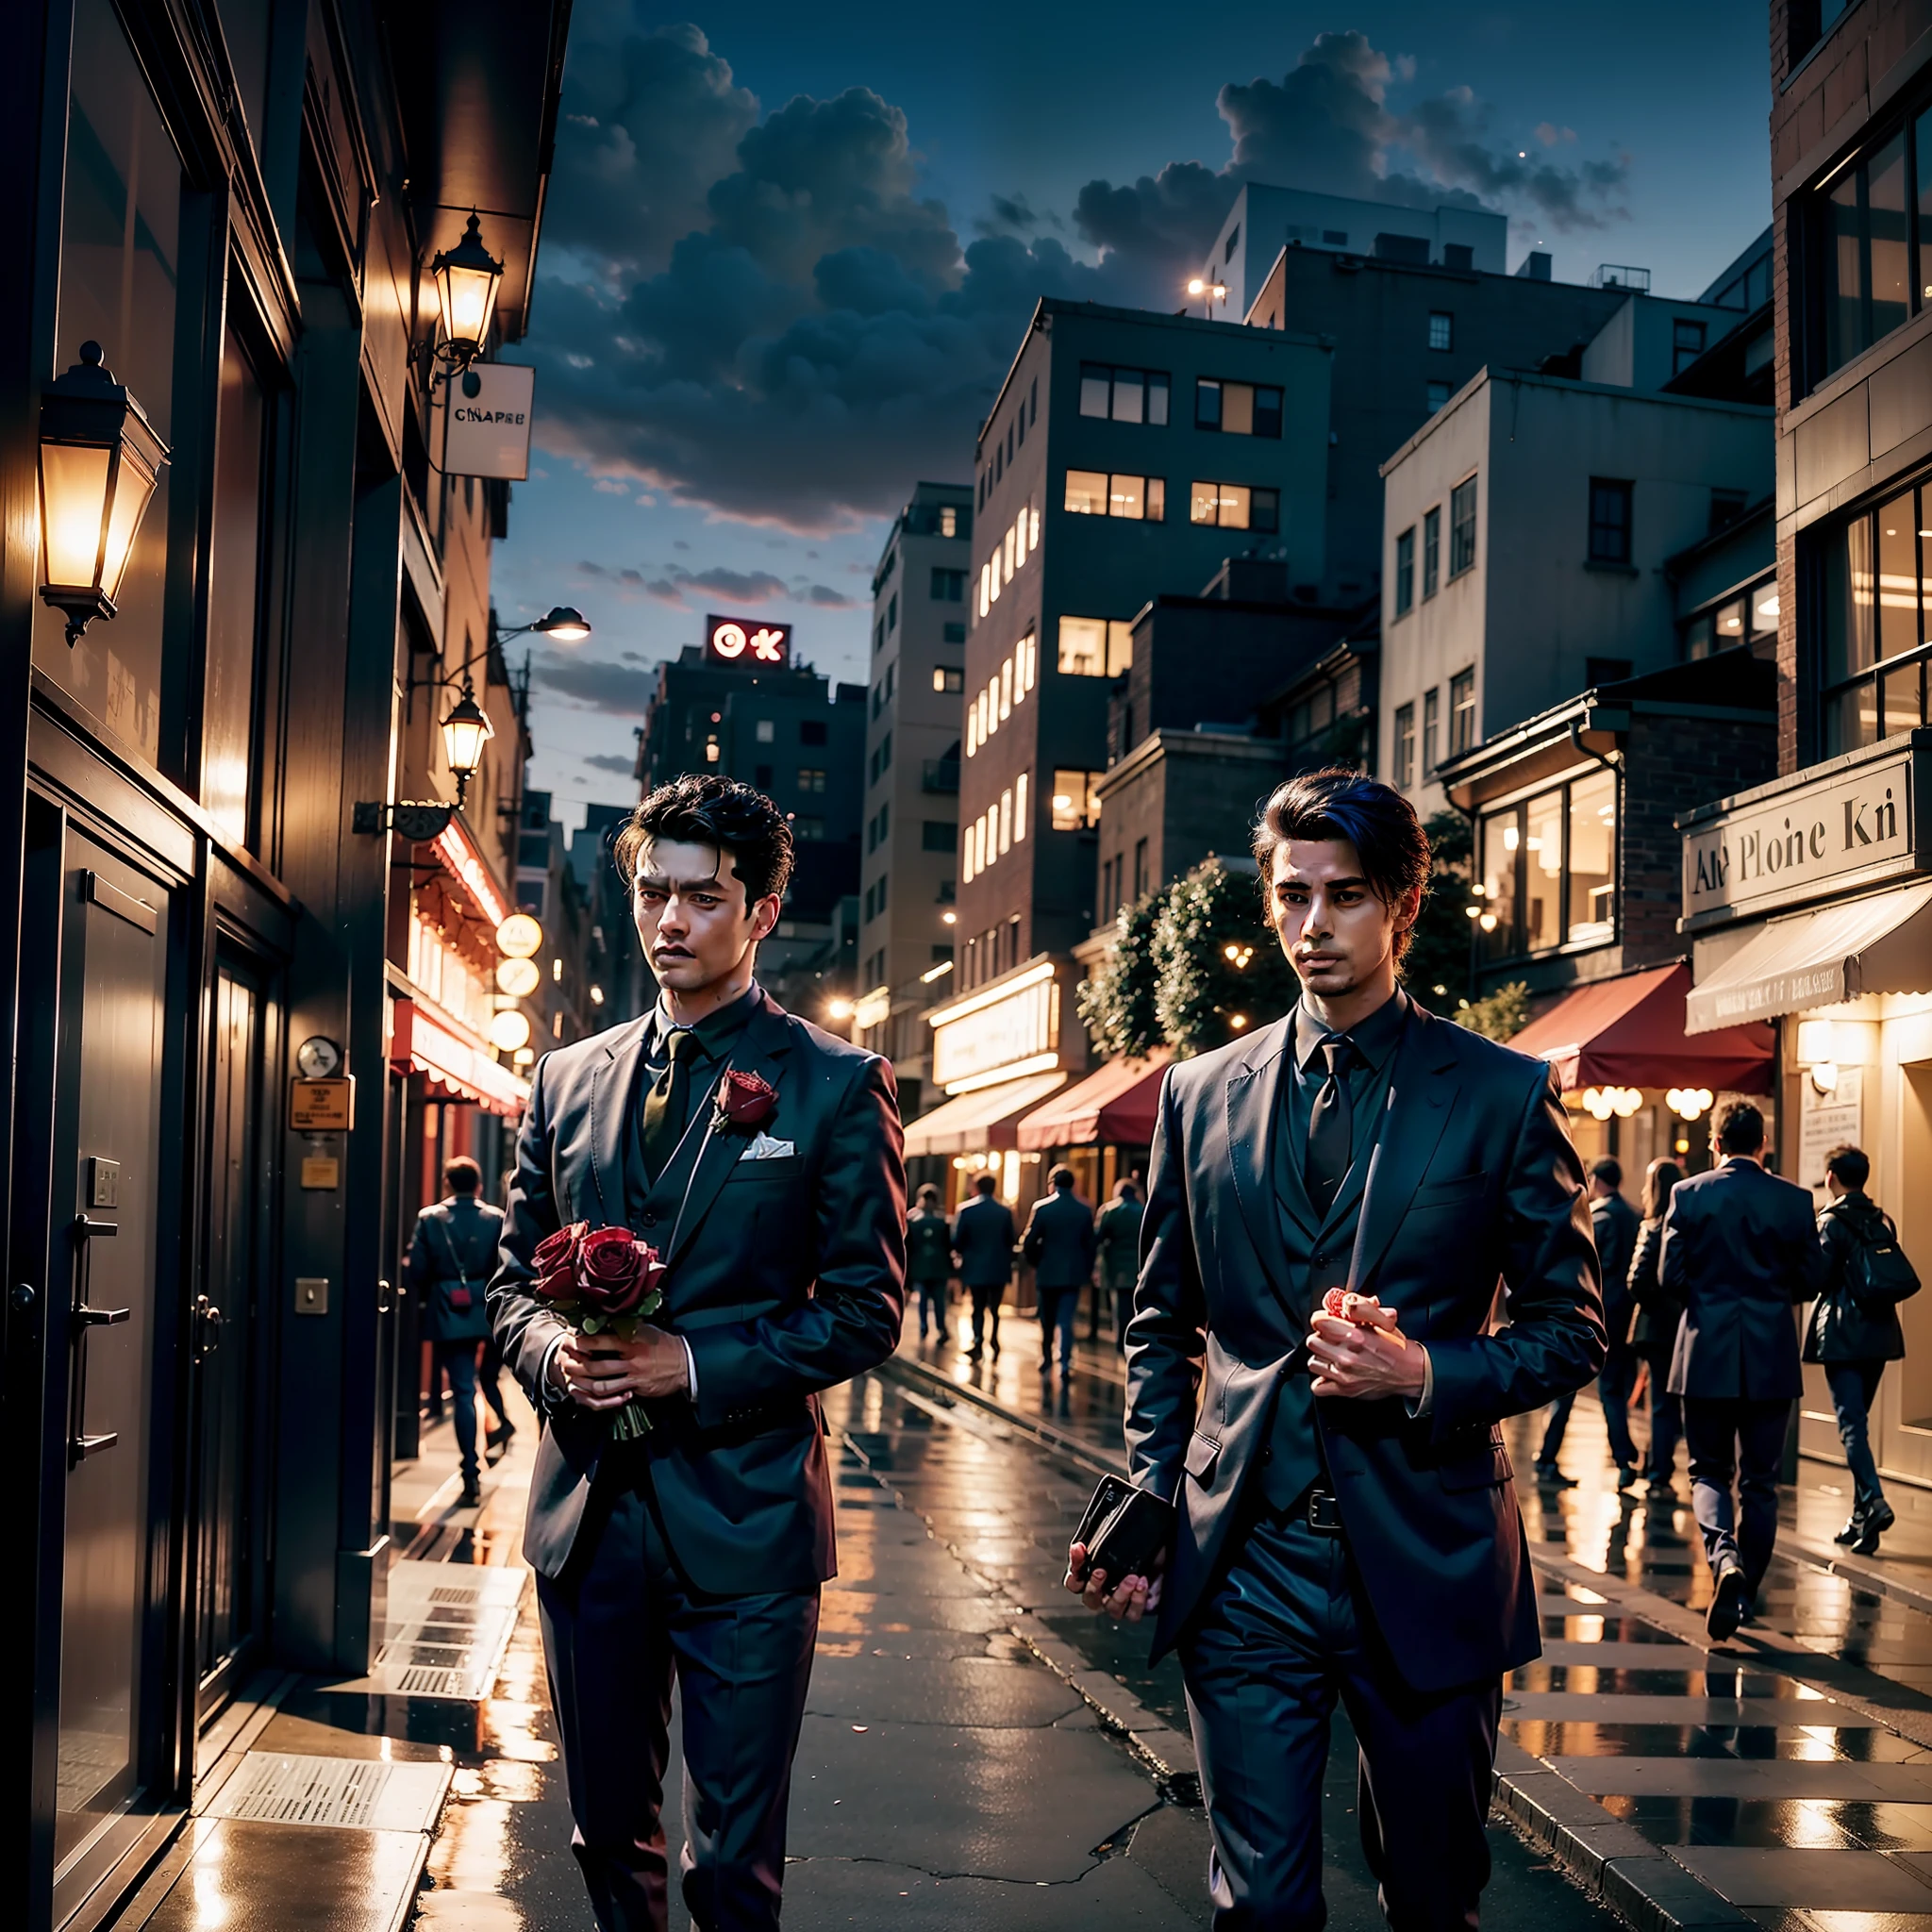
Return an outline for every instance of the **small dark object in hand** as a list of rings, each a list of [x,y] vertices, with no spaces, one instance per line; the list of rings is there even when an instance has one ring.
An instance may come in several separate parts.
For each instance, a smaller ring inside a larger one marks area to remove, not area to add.
[[[1152,1577],[1157,1557],[1169,1547],[1175,1530],[1175,1514],[1173,1506],[1158,1496],[1109,1476],[1101,1479],[1087,1507],[1074,1540],[1087,1548],[1087,1572],[1101,1571],[1111,1587],[1130,1575]]]

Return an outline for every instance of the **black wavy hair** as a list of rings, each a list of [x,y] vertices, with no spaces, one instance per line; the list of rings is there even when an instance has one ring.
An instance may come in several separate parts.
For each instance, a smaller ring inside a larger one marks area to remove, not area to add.
[[[794,837],[785,815],[769,797],[747,784],[714,774],[687,774],[649,792],[613,839],[613,860],[627,889],[633,884],[641,851],[654,841],[666,840],[708,845],[729,857],[733,871],[745,886],[748,906],[766,895],[783,896],[792,875]]]
[[[1252,847],[1272,922],[1272,864],[1276,848],[1291,840],[1344,841],[1354,846],[1371,889],[1391,909],[1410,891],[1427,891],[1432,863],[1428,841],[1414,809],[1399,792],[1354,769],[1335,767],[1291,777],[1277,788],[1268,801],[1255,828]],[[1399,962],[1412,941],[1412,927],[1396,933],[1394,950]]]

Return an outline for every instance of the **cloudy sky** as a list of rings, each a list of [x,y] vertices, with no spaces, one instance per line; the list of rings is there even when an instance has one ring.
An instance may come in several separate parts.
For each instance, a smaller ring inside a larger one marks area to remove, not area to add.
[[[496,595],[506,623],[525,622],[558,600],[580,604],[597,628],[590,643],[534,655],[535,776],[574,822],[587,799],[630,800],[633,741],[657,663],[697,637],[707,609],[791,619],[800,654],[829,674],[864,681],[870,576],[890,520],[919,478],[970,480],[973,436],[1042,292],[1168,308],[1245,177],[1415,205],[1477,203],[1510,215],[1510,261],[1546,247],[1560,279],[1582,280],[1603,260],[1649,266],[1659,292],[1693,293],[1768,221],[1766,13],[1760,0],[1632,1],[1613,13],[1544,5],[1384,6],[1356,10],[1227,0],[1213,8],[917,6],[850,0],[832,9],[747,0],[692,17],[623,0],[576,0],[531,333],[512,357],[538,368],[532,480],[514,488],[510,540],[496,551]]]

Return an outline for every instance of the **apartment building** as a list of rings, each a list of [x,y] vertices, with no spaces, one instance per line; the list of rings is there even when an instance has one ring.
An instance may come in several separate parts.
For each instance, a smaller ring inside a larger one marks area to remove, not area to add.
[[[866,734],[858,984],[854,1038],[893,1059],[904,1116],[917,1114],[929,1088],[930,1033],[922,1013],[951,989],[958,914],[959,770],[974,503],[973,485],[921,483],[891,526],[874,576],[871,681]]]

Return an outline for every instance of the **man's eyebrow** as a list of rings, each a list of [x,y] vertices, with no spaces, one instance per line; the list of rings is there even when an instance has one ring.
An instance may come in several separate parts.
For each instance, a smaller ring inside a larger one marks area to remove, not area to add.
[[[724,882],[714,874],[691,879],[671,880],[662,875],[649,873],[640,873],[637,876],[637,884],[661,890],[674,890],[680,892],[690,892],[707,890],[722,892]]]
[[[1324,884],[1332,890],[1350,888],[1369,889],[1371,882],[1363,875],[1350,875],[1319,880],[1295,874],[1275,881],[1277,887],[1296,885],[1310,886],[1320,883]]]

